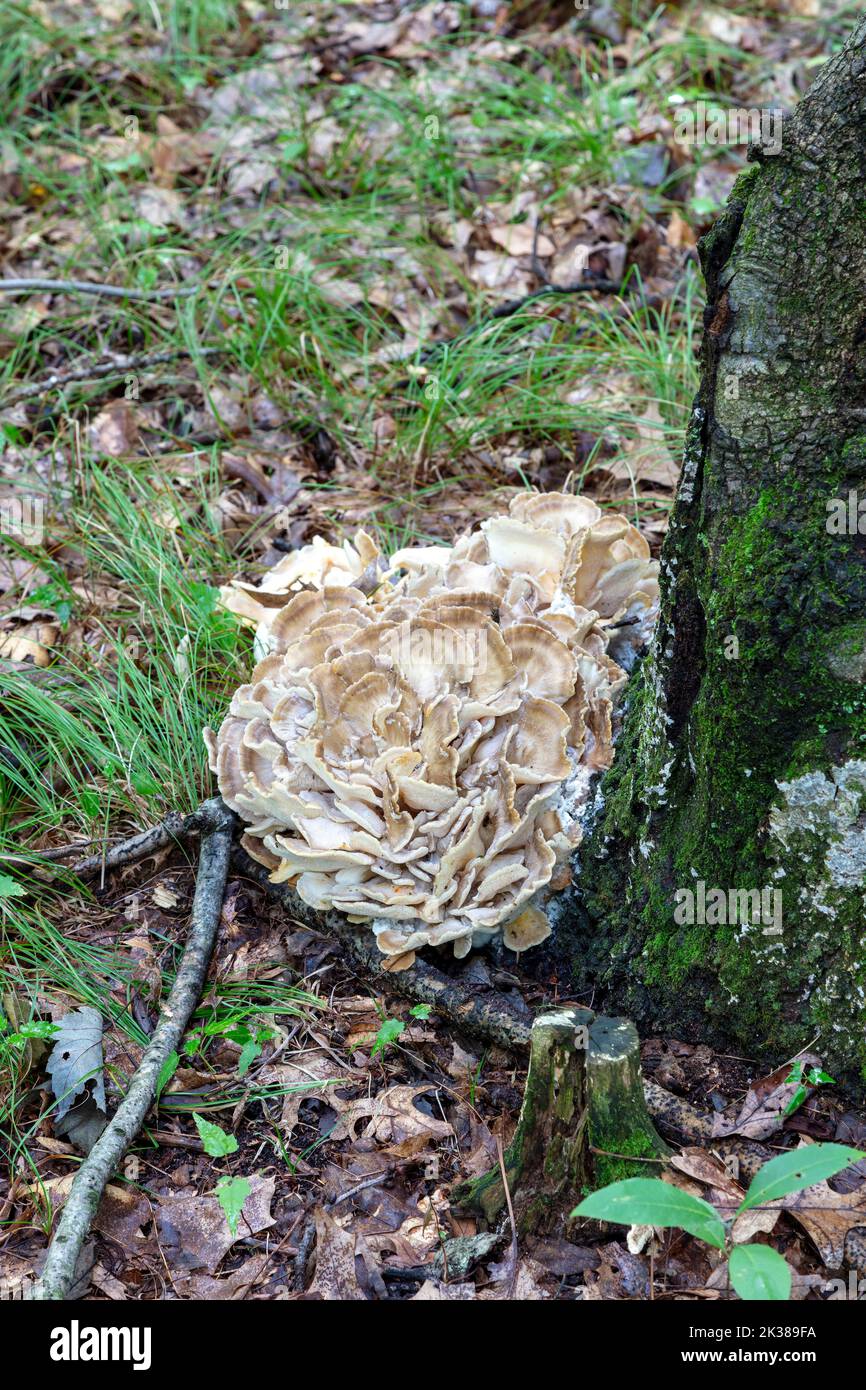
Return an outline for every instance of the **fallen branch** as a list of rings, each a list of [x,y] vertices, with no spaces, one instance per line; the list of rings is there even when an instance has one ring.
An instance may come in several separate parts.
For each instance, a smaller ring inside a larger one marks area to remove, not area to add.
[[[212,825],[217,809],[222,803],[218,799],[204,803],[190,814],[184,816],[172,811],[158,824],[112,847],[77,861],[70,866],[70,871],[79,877],[86,877],[99,871],[115,869],[140,860],[174,843],[181,843],[192,834]],[[42,857],[53,861],[77,852],[80,846],[70,845],[45,852]]]
[[[218,925],[229,864],[235,816],[218,799],[204,804],[197,814],[203,835],[188,940],[169,998],[140,1064],[117,1111],[77,1171],[56,1232],[50,1244],[42,1274],[31,1295],[37,1301],[66,1299],[73,1282],[77,1262],[107,1183],[137,1135],[154,1100],[160,1074],[169,1055],[176,1050],[202,990]]]
[[[193,350],[185,348],[177,348],[148,354],[130,355],[110,362],[94,363],[63,372],[54,373],[37,382],[31,383],[5,395],[2,402],[3,406],[10,406],[32,398],[48,394],[69,384],[95,382],[102,379],[139,371],[180,358],[193,357]],[[224,350],[216,346],[199,349],[199,355],[204,357],[213,356]]]
[[[145,301],[156,301],[188,297],[197,293],[197,287],[181,286],[152,290],[142,290],[96,282],[37,278],[0,278],[0,293],[17,295],[38,292],[62,292],[90,294],[104,297]]]
[[[514,315],[535,301],[558,295],[564,296],[578,294],[621,294],[624,284],[595,276],[563,287],[548,282],[539,289],[520,297],[503,302],[488,314],[453,337],[433,343],[421,352],[418,359],[421,364],[426,364],[435,356],[445,350],[463,342],[497,321]]]

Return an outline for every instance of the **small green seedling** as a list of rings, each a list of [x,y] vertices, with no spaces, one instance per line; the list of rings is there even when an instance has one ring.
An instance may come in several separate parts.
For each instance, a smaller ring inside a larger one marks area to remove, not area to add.
[[[406,1026],[401,1020],[393,1018],[385,1018],[381,1024],[371,1052],[371,1060],[381,1053],[384,1054],[387,1047],[395,1043],[405,1030]],[[433,1006],[426,1004],[416,1004],[409,1012],[411,1018],[426,1021],[429,1017]]]
[[[393,1018],[386,1018],[381,1024],[373,1045],[371,1053],[371,1060],[380,1054],[384,1054],[386,1048],[395,1043],[405,1030],[406,1025],[401,1020]]]
[[[483,1069],[489,1053],[485,1050],[479,1060],[475,1070],[470,1077],[469,1100],[469,1104],[474,1107]]]
[[[836,1084],[833,1078],[819,1068],[812,1066],[807,1069],[805,1063],[801,1061],[796,1061],[793,1066],[791,1074],[786,1078],[786,1084],[797,1084],[797,1090],[783,1113],[788,1116],[794,1113],[808,1096],[808,1088],[829,1084]]]
[[[5,1031],[8,1026],[8,1020],[0,1013],[0,1045],[5,1046],[21,1046],[32,1040],[48,1040],[59,1031],[59,1025],[46,1021],[33,1021],[23,1024],[15,1031],[7,1034]]]
[[[224,1176],[219,1181],[215,1190],[217,1196],[233,1237],[237,1235],[238,1220],[241,1214],[244,1204],[253,1189],[249,1180],[243,1177],[234,1177]]]
[[[742,1203],[731,1216],[723,1218],[711,1204],[661,1180],[636,1178],[614,1183],[587,1196],[570,1215],[623,1224],[681,1228],[727,1254],[731,1285],[743,1300],[788,1300],[793,1276],[785,1260],[771,1247],[760,1244],[734,1244],[731,1232],[735,1219],[741,1214],[823,1181],[866,1157],[861,1152],[841,1145],[829,1143],[812,1145],[785,1153],[765,1163],[754,1177]]]
[[[261,1054],[263,1044],[276,1036],[276,1030],[268,1026],[262,1026],[251,1030],[245,1019],[252,1016],[253,1011],[234,1012],[227,1017],[212,1020],[201,1029],[187,1035],[183,1045],[184,1052],[187,1057],[192,1057],[204,1051],[207,1043],[214,1037],[224,1037],[241,1048],[238,1064],[238,1075],[243,1078],[254,1060]]]
[[[212,1157],[224,1157],[238,1150],[238,1142],[235,1136],[213,1123],[206,1120],[195,1111],[193,1117],[206,1153]]]

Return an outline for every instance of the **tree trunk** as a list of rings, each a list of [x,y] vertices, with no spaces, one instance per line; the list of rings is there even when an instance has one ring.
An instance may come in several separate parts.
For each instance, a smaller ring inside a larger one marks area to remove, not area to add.
[[[719,222],[699,247],[708,290],[701,385],[691,416],[678,495],[662,556],[662,609],[651,650],[630,685],[621,740],[580,855],[579,890],[558,911],[580,981],[604,984],[607,999],[641,1024],[733,1044],[750,1055],[788,1056],[813,1041],[848,1080],[866,1076],[866,592],[866,22],[861,22],[844,51],[828,63],[782,132],[780,153],[755,148]]]

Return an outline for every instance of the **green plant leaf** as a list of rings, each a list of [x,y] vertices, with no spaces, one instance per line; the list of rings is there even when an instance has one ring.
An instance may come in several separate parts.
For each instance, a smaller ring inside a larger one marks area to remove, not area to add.
[[[784,1301],[790,1298],[792,1279],[791,1268],[779,1253],[769,1246],[760,1244],[745,1244],[734,1247],[729,1260],[729,1269],[731,1284],[742,1300],[771,1300]]]
[[[9,1043],[18,1043],[24,1041],[49,1039],[56,1035],[59,1030],[59,1025],[46,1021],[34,1021],[22,1025],[19,1030],[8,1037]]]
[[[581,1202],[571,1215],[627,1224],[643,1224],[661,1227],[678,1227],[721,1249],[725,1243],[725,1229],[720,1217],[710,1204],[658,1179],[633,1178],[612,1184],[590,1195]]]
[[[426,1022],[429,1018],[432,1011],[432,1006],[428,1004],[417,1004],[410,1009],[410,1016]]]
[[[198,1113],[194,1112],[193,1117],[204,1146],[205,1152],[212,1157],[224,1157],[238,1150],[238,1142],[233,1134],[228,1133],[218,1126],[202,1118]]]
[[[755,1176],[737,1213],[747,1210],[810,1186],[828,1178],[866,1157],[863,1153],[849,1147],[832,1143],[812,1145],[787,1152],[765,1163]]]
[[[172,1051],[166,1059],[160,1071],[157,1082],[156,1096],[158,1100],[166,1086],[173,1076],[177,1069],[179,1064],[179,1057],[177,1051]]]
[[[385,1019],[380,1027],[371,1052],[371,1058],[375,1058],[377,1054],[384,1051],[386,1047],[396,1041],[405,1030],[405,1024],[397,1019]]]
[[[807,1097],[808,1092],[806,1087],[800,1085],[789,1103],[785,1109],[784,1113],[786,1117],[794,1113],[797,1109]],[[792,1079],[788,1078],[789,1082]]]
[[[262,1047],[253,1039],[251,1039],[242,1046],[238,1061],[237,1073],[239,1077],[243,1077],[248,1070],[251,1064],[262,1052]]]
[[[146,797],[157,796],[162,789],[157,781],[147,772],[135,771],[130,778],[130,785],[137,794]]]
[[[233,1236],[237,1235],[238,1220],[241,1214],[245,1202],[252,1190],[250,1182],[244,1177],[226,1177],[220,1179],[215,1191],[228,1223],[230,1231]]]

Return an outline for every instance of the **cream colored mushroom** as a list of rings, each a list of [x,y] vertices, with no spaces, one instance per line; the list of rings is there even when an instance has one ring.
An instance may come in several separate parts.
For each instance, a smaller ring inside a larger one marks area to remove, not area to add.
[[[506,923],[503,928],[503,941],[508,949],[519,953],[541,943],[550,937],[552,931],[549,920],[545,913],[535,907],[530,907]]]
[[[317,539],[276,566],[257,586],[237,583],[223,601],[257,629],[257,649],[266,654],[237,693],[218,733],[205,735],[222,796],[246,822],[245,845],[278,882],[293,882],[304,901],[319,910],[338,909],[361,929],[372,929],[390,968],[408,968],[419,948],[449,943],[458,957],[500,930],[511,949],[524,950],[550,934],[546,917],[531,903],[566,863],[580,836],[579,809],[589,796],[592,773],[612,760],[615,706],[626,675],[615,655],[628,661],[648,631],[657,604],[657,573],[644,540],[624,517],[604,515],[593,501],[569,494],[519,494],[506,515],[492,518],[448,547],[412,547],[385,561],[363,532],[342,548]]]

